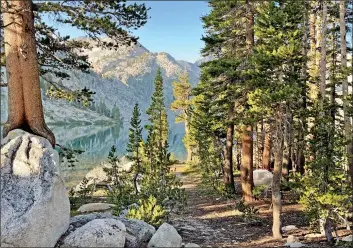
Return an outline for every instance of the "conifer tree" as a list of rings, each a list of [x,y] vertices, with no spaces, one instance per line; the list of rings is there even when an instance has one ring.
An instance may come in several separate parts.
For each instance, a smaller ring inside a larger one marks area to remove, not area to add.
[[[146,154],[149,169],[142,181],[142,192],[141,190],[142,197],[149,198],[151,195],[155,197],[157,204],[162,205],[167,208],[172,209],[181,203],[183,205],[185,198],[184,191],[180,189],[181,183],[175,174],[171,173],[169,168],[171,164],[170,159],[170,154],[168,151],[168,126],[166,110],[164,102],[163,87],[163,80],[160,67],[158,68],[154,82],[155,88],[152,97],[152,101],[150,106],[146,112],[149,116],[148,119],[150,123],[146,127],[148,134],[147,140],[144,147]]]
[[[291,125],[290,118],[299,114],[297,111],[302,102],[301,93],[304,78],[301,75],[303,65],[306,61],[301,54],[303,45],[302,40],[304,29],[302,24],[304,16],[303,7],[303,3],[299,1],[292,2],[280,1],[269,1],[261,6],[259,10],[255,27],[255,35],[257,38],[257,43],[255,48],[254,63],[255,67],[254,74],[258,83],[257,89],[251,93],[250,102],[252,111],[261,115],[272,124],[271,129],[274,129],[273,149],[275,161],[272,189],[273,217],[273,236],[276,238],[281,238],[281,195],[280,191],[282,166],[284,151],[285,138],[291,131]]]
[[[155,86],[154,92],[152,96],[152,101],[149,107],[146,112],[149,116],[148,120],[149,120],[150,124],[146,126],[146,127],[150,134],[154,137],[152,142],[160,149],[166,146],[168,139],[168,126],[166,110],[164,101],[163,88],[163,80],[160,67],[158,68],[154,82],[154,88]]]
[[[163,180],[165,180],[165,176],[168,170],[169,162],[169,153],[167,152],[168,146],[168,126],[166,110],[164,102],[163,87],[163,80],[160,67],[158,68],[154,82],[155,89],[152,97],[152,101],[149,107],[146,112],[149,116],[148,119],[150,123],[146,127],[148,134],[147,150],[149,153],[151,164],[152,171],[159,173]]]
[[[233,188],[234,184],[233,173],[233,151],[234,131],[235,125],[243,126],[242,145],[242,164],[241,168],[242,174],[242,183],[243,195],[246,201],[250,201],[254,198],[252,196],[253,180],[252,176],[253,170],[253,142],[252,138],[253,134],[252,126],[255,121],[247,106],[248,95],[254,87],[250,72],[251,64],[250,60],[253,49],[254,41],[253,29],[254,21],[254,4],[249,1],[232,1],[209,1],[212,10],[209,15],[203,17],[204,26],[206,30],[206,35],[202,38],[205,42],[204,54],[213,56],[214,60],[203,65],[201,80],[208,81],[208,87],[196,87],[197,94],[204,94],[206,98],[214,103],[209,106],[213,109],[214,118],[219,121],[217,128],[217,132],[220,139],[225,139],[223,177],[226,188]]]
[[[141,114],[140,111],[139,106],[136,102],[133,112],[133,116],[131,118],[130,126],[129,141],[127,147],[127,152],[130,154],[126,157],[134,162],[133,169],[134,175],[135,173],[133,180],[135,191],[136,194],[138,194],[138,190],[137,183],[138,177],[142,171],[142,161],[141,156],[142,158],[141,150],[142,134],[141,120],[140,118]]]
[[[187,162],[190,162],[192,159],[192,153],[190,145],[188,141],[189,140],[191,111],[191,86],[189,81],[187,72],[183,72],[179,77],[178,81],[173,82],[173,94],[175,99],[171,106],[172,110],[177,112],[176,122],[184,122],[185,126],[185,136],[183,140],[187,150]]]

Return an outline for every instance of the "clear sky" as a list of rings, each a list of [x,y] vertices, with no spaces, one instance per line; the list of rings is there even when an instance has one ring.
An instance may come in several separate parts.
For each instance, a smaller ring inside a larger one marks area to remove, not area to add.
[[[200,58],[200,51],[204,44],[200,39],[203,33],[202,22],[199,17],[207,14],[209,10],[207,2],[203,1],[144,1],[147,7],[151,7],[149,14],[150,18],[145,26],[135,32],[136,35],[140,37],[140,43],[152,52],[167,52],[177,59],[193,62]]]
[[[149,17],[147,24],[138,30],[133,30],[133,35],[140,37],[139,42],[145,47],[152,52],[166,52],[173,56],[176,60],[185,60],[193,63],[201,57],[200,51],[204,44],[200,39],[201,39],[203,32],[201,17],[209,12],[209,8],[207,2],[198,0],[200,1],[134,1],[138,3],[145,3],[147,7],[151,7],[148,13]],[[83,32],[74,28],[63,25],[57,27],[59,31],[62,35],[70,35],[72,38],[86,35]]]

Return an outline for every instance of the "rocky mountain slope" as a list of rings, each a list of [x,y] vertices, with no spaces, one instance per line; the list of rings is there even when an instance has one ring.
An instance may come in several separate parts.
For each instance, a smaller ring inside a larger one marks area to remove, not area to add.
[[[125,147],[128,137],[128,128],[134,104],[139,103],[142,114],[142,125],[147,124],[147,117],[145,113],[151,101],[151,96],[154,90],[154,77],[159,66],[164,80],[164,86],[165,102],[168,109],[173,100],[172,87],[172,82],[175,81],[180,73],[186,70],[189,74],[191,83],[194,87],[198,83],[200,70],[197,63],[193,64],[185,61],[177,61],[173,57],[166,53],[152,53],[140,44],[130,47],[122,47],[117,50],[111,50],[99,48],[92,44],[95,48],[82,52],[87,55],[92,66],[92,70],[89,74],[78,71],[69,71],[70,79],[64,80],[56,78],[50,74],[48,78],[70,89],[81,89],[86,87],[95,92],[94,98],[95,104],[104,104],[106,108],[111,109],[115,106],[119,108],[123,123],[119,135],[119,143],[116,147],[121,147],[121,153]],[[107,123],[115,121],[110,118],[89,109],[80,108],[70,103],[60,100],[51,100],[44,97],[43,104],[45,109],[46,119],[51,126],[76,123],[75,125],[85,126],[85,131],[88,125],[95,125],[102,122]],[[184,135],[184,129],[183,124],[175,124],[175,115],[172,111],[168,110],[168,119],[170,130],[170,150],[176,154],[178,158],[183,158],[185,151],[182,142],[182,138]],[[1,89],[1,122],[5,122],[7,113],[6,109],[7,95],[6,89]],[[79,137],[83,134],[78,131],[70,135],[64,135],[65,139],[69,138],[73,139]],[[56,133],[57,139],[64,143],[68,141],[61,138],[63,131]],[[55,133],[57,128],[53,128]]]

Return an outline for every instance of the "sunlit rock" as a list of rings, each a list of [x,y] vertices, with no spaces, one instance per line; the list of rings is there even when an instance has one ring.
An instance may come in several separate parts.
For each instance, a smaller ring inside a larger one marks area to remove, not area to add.
[[[57,153],[46,139],[25,132],[20,130],[15,130],[10,132],[6,138],[1,142],[1,247],[53,247],[62,234],[66,231],[69,225],[70,211],[70,207],[68,195],[62,179],[59,174],[59,162]]]

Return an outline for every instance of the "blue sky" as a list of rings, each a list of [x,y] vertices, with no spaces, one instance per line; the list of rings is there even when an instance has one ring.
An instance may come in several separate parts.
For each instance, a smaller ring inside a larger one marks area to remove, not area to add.
[[[152,52],[166,52],[173,56],[176,60],[185,60],[193,63],[201,57],[200,51],[204,44],[200,39],[201,39],[203,32],[201,17],[209,12],[209,8],[206,1],[135,1],[138,3],[145,3],[147,7],[151,7],[148,13],[149,17],[147,24],[138,30],[134,30],[133,34],[140,37],[139,42],[145,47]],[[84,32],[83,32],[71,27],[62,25],[57,27],[59,31],[62,35],[69,35],[72,37],[84,36]]]
[[[150,18],[145,26],[135,32],[136,35],[140,37],[140,43],[153,52],[166,52],[170,54],[175,58],[193,62],[200,58],[200,51],[204,44],[200,39],[203,33],[202,23],[200,17],[207,14],[209,10],[207,2],[201,1],[145,1],[146,6],[152,8],[149,12]]]

